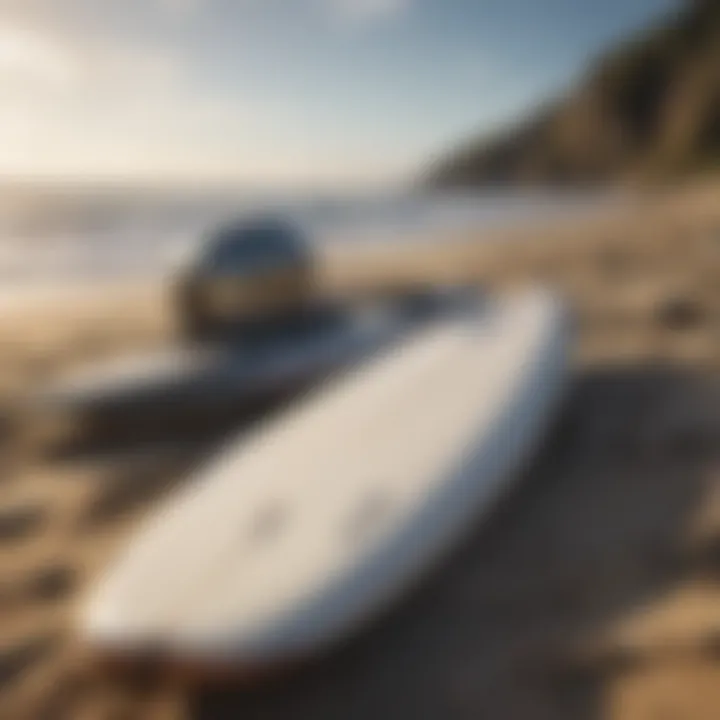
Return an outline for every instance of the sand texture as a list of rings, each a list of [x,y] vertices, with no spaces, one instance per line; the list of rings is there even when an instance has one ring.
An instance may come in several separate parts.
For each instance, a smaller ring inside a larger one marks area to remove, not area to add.
[[[133,349],[169,343],[174,325],[161,293],[130,291],[102,303],[77,302],[8,315],[0,321],[1,474],[0,479],[0,717],[15,720],[164,718],[422,719],[699,720],[720,718],[720,186],[705,186],[683,191],[665,191],[599,217],[504,233],[501,245],[472,237],[447,238],[440,246],[381,252],[375,247],[349,258],[346,250],[326,258],[324,282],[331,288],[354,289],[410,281],[463,279],[501,287],[538,280],[559,285],[573,303],[579,324],[574,384],[557,426],[514,493],[452,558],[390,614],[326,658],[256,687],[195,688],[157,675],[118,675],[97,669],[73,634],[73,616],[90,582],[124,542],[138,522],[201,463],[231,427],[253,422],[240,416],[217,427],[186,429],[182,435],[54,447],[17,430],[18,398],[68,368]]]

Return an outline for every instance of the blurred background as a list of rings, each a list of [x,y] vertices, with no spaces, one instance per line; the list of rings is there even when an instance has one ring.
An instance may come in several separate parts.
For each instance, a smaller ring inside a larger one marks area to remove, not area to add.
[[[276,0],[124,0],[0,0],[0,716],[11,718],[437,717],[682,719],[720,717],[720,4],[714,0]],[[190,428],[181,439],[58,450],[34,436],[22,399],[71,372],[115,357],[176,347],[180,328],[174,283],[219,224],[257,210],[286,218],[309,239],[316,267],[315,292],[372,292],[390,285],[463,281],[500,289],[539,280],[557,287],[572,301],[578,320],[574,386],[558,426],[519,490],[450,562],[397,611],[334,656],[270,687],[196,691],[182,686],[94,677],[72,633],[73,614],[84,589],[146,514],[230,433],[253,421],[240,413],[218,425]]]

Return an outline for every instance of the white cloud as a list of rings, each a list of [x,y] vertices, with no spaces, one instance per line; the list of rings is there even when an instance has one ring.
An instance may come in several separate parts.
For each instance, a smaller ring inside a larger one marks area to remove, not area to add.
[[[319,0],[321,6],[335,17],[352,24],[362,24],[398,15],[410,9],[413,0]]]
[[[196,14],[201,8],[202,0],[156,0],[161,9],[180,19],[186,19]]]
[[[27,25],[0,24],[0,168],[6,173],[137,174],[179,176],[196,173],[228,175],[247,164],[261,166],[271,138],[260,119],[258,107],[247,107],[241,99],[209,93],[194,84],[184,53],[170,45],[134,43],[105,36],[80,38]]]
[[[242,174],[258,180],[300,182],[305,178],[327,179],[379,175],[388,158],[370,148],[361,152],[344,143],[328,148],[326,141],[300,122],[288,129],[283,102],[244,97],[242,93],[223,92],[198,78],[191,47],[175,42],[172,33],[152,35],[150,31],[134,35],[116,32],[109,16],[90,33],[93,18],[59,12],[81,4],[76,0],[0,0],[0,167],[4,173],[139,175],[173,177],[235,177]],[[412,0],[303,0],[303,7],[321,11],[324,19],[353,27],[393,17],[407,9]],[[142,2],[169,21],[206,9],[212,0],[127,0],[124,9]],[[267,0],[236,0],[249,4]],[[86,0],[99,5],[109,0]]]
[[[42,90],[63,90],[73,85],[78,79],[82,71],[81,63],[73,49],[51,35],[34,28],[3,22],[0,26],[0,78],[5,89],[9,87],[29,87]]]

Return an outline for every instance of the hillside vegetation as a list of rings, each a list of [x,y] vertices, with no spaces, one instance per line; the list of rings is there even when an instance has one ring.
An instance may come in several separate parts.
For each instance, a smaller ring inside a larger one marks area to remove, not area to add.
[[[658,180],[720,168],[720,0],[694,0],[660,24],[630,40],[600,59],[571,93],[539,110],[532,118],[493,137],[482,137],[464,146],[436,164],[428,177],[430,184],[442,186],[496,184],[540,184],[591,183],[624,180]]]

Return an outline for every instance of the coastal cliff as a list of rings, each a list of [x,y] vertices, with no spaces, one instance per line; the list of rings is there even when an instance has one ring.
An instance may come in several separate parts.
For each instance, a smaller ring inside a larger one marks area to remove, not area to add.
[[[655,181],[720,170],[720,2],[716,0],[694,0],[650,30],[628,40],[598,60],[571,93],[538,109],[533,116],[494,136],[477,138],[443,157],[435,163],[425,179],[431,186],[446,187],[507,184],[511,185],[534,184],[551,185],[603,183],[629,181]]]

